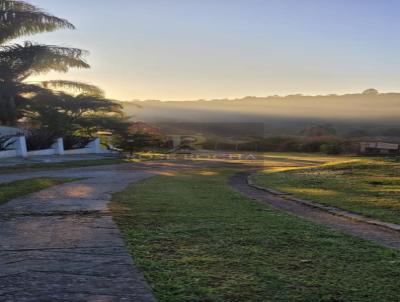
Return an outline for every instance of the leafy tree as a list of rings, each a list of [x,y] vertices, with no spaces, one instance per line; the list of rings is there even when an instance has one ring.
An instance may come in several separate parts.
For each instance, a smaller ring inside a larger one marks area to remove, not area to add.
[[[364,95],[378,95],[379,93],[380,92],[376,89],[372,88],[371,89],[367,89],[361,93]]]
[[[64,83],[70,86],[81,87],[79,83],[56,81],[44,83],[37,85],[26,83],[26,79],[31,75],[47,73],[52,70],[60,72],[66,72],[71,68],[90,68],[84,59],[86,52],[80,49],[39,44],[28,42],[21,44],[7,44],[13,39],[26,35],[30,35],[43,32],[48,32],[63,28],[70,29],[74,29],[74,26],[66,20],[51,15],[34,6],[23,1],[7,0],[0,0],[0,123],[8,125],[14,125],[18,118],[18,110],[21,105],[28,101],[27,95],[43,92],[47,86],[62,86]],[[82,89],[89,88],[82,84]]]

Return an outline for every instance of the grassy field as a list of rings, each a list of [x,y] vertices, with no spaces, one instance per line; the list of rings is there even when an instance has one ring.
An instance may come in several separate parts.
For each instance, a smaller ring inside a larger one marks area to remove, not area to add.
[[[0,205],[5,203],[14,198],[32,193],[38,191],[45,189],[49,187],[71,181],[75,179],[65,178],[33,178],[31,179],[22,180],[4,184],[0,184]]]
[[[227,184],[230,171],[206,170],[195,170],[156,177],[137,184],[120,193],[114,195],[111,209],[137,265],[141,268],[160,302],[210,301],[305,301],[398,301],[400,282],[400,254],[396,251],[380,247],[366,241],[342,234],[275,210],[266,205],[251,200],[232,190]]]
[[[316,201],[325,204],[334,206],[380,220],[389,222],[400,223],[400,162],[393,159],[383,159],[375,158],[371,159],[363,158],[329,157],[324,161],[304,165],[296,164],[290,167],[284,165],[266,168],[262,173],[253,178],[258,184],[285,192],[291,193],[295,196]],[[315,161],[312,156],[300,156],[305,160]],[[288,161],[293,160],[288,155]]]

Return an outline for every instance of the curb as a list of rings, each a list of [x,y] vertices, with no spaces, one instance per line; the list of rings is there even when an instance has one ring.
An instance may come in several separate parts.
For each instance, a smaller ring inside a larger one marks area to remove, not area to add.
[[[400,232],[400,225],[392,223],[388,223],[373,219],[368,218],[359,214],[343,210],[335,207],[329,206],[324,205],[313,201],[310,201],[294,197],[289,193],[281,192],[273,189],[267,188],[254,184],[251,178],[254,174],[246,176],[246,181],[248,186],[252,187],[259,190],[264,191],[272,195],[279,196],[288,200],[296,202],[306,206],[318,209],[329,213],[334,215],[353,220],[365,223],[382,227],[395,231]]]

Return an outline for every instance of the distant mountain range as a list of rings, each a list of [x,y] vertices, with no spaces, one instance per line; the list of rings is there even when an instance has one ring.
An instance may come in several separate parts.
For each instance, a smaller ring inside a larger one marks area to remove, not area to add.
[[[356,94],[314,96],[298,95],[259,97],[246,97],[239,99],[225,99],[186,101],[168,101],[164,102],[155,100],[124,102],[125,111],[135,119],[157,124],[183,123],[187,124],[196,123],[263,123],[270,134],[294,134],[302,128],[310,124],[316,123],[331,124],[341,133],[348,133],[352,131],[366,131],[370,134],[382,134],[382,131],[391,131],[391,136],[400,126],[400,93],[379,93],[372,88],[362,93]]]

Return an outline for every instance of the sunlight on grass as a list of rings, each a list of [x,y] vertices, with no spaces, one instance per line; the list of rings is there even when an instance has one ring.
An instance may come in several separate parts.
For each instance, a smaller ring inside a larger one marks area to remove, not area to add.
[[[200,171],[195,174],[206,176],[214,176],[218,174],[217,172],[208,170],[209,171]]]
[[[31,178],[33,179],[22,180],[4,184],[0,184],[0,204],[5,203],[14,198],[25,195],[48,188],[49,187],[68,182],[75,180],[71,178]]]
[[[262,172],[265,173],[275,173],[288,171],[299,170],[315,167],[313,166],[302,166],[298,167],[288,166],[290,167],[284,166],[277,166],[273,167],[269,167],[263,170]]]
[[[339,194],[337,191],[324,189],[312,188],[296,188],[286,187],[282,187],[283,191],[293,193],[299,193],[306,194],[312,196],[316,195],[317,196],[335,196]]]
[[[153,173],[158,175],[169,176],[176,176],[177,173],[174,171],[154,171]]]
[[[394,159],[356,157],[350,158],[339,156],[331,157],[329,161],[314,165],[291,167],[286,166],[267,168],[252,179],[259,185],[273,188],[280,191],[291,193],[299,197],[316,201],[324,204],[338,207],[370,217],[400,224],[400,190],[400,163]],[[294,157],[289,156],[287,160],[296,159],[303,158],[298,156]],[[306,159],[315,158],[307,154]]]

